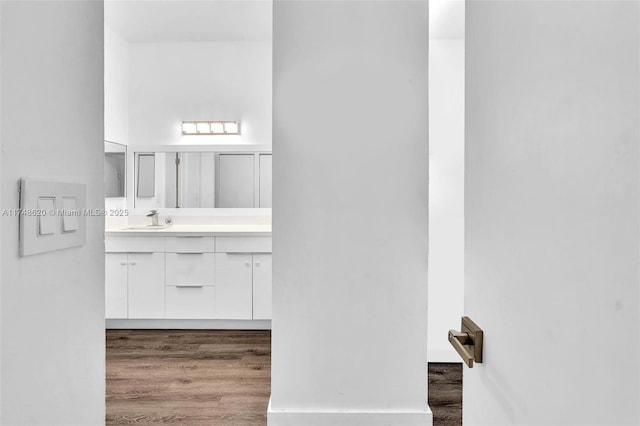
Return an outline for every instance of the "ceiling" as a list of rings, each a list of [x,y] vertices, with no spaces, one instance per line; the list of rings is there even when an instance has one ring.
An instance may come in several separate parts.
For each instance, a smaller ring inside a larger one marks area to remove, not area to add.
[[[157,42],[239,41],[268,41],[272,39],[272,0],[105,0],[105,23],[114,31],[128,41],[134,43]],[[434,38],[455,39],[464,39],[465,28],[465,0],[430,0],[430,36]]]
[[[431,38],[446,39],[464,39],[465,31],[465,0],[430,0],[429,5],[429,23],[430,27],[429,32]]]
[[[269,41],[272,37],[272,0],[105,0],[105,24],[126,40],[133,43],[158,42],[237,41]]]

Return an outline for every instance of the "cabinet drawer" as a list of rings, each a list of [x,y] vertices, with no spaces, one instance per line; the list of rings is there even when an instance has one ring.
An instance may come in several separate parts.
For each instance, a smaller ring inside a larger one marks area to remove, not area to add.
[[[184,253],[166,253],[166,285],[195,285],[212,286],[214,283],[214,277],[215,273],[214,266],[214,253],[192,253],[186,252]]]
[[[252,252],[265,253],[270,253],[272,250],[272,241],[271,237],[216,237],[216,252],[222,253],[229,252],[244,252],[248,253]]]
[[[192,236],[194,237],[166,237],[166,252],[185,252],[210,253],[214,252],[214,237]]]
[[[214,318],[215,308],[215,287],[211,286],[165,286],[166,314],[166,318],[173,319],[205,319]]]
[[[132,253],[139,252],[165,252],[165,237],[139,237],[135,236],[123,237],[119,237],[107,236],[105,239],[105,252],[128,252]]]

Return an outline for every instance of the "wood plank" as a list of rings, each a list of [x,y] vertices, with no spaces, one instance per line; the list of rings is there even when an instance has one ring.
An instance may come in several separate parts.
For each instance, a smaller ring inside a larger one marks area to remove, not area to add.
[[[106,425],[131,424],[137,425],[182,424],[197,426],[266,426],[266,412],[270,394],[271,332],[260,330],[107,330],[106,339]],[[462,425],[462,364],[429,364],[429,404],[434,413],[434,425]]]

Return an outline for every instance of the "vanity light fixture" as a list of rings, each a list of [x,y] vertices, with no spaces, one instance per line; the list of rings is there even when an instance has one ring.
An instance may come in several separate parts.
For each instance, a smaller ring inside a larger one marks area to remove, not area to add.
[[[182,135],[236,135],[240,134],[239,123],[238,121],[182,121]]]

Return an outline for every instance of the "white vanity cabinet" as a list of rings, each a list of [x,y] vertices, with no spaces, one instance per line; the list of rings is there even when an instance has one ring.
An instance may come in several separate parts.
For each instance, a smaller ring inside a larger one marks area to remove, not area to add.
[[[153,237],[119,236],[106,236],[106,320],[130,320],[163,320],[131,324],[135,327],[175,327],[174,323],[161,322],[172,320],[214,320],[206,325],[215,329],[217,320],[232,321],[237,321],[237,327],[250,327],[246,320],[271,320],[271,237],[217,236],[158,236]]]
[[[107,318],[138,318],[151,319],[164,317],[164,253],[107,253],[105,259],[105,313]]]
[[[221,315],[232,315],[240,319],[270,319],[271,291],[271,260],[272,242],[271,237],[216,237],[216,286],[219,296],[217,302],[218,310]],[[223,300],[223,294],[227,301]],[[256,301],[258,309],[256,313]],[[267,310],[265,304],[269,305]]]
[[[216,253],[215,263],[216,303],[216,318],[267,320],[271,319],[271,287],[272,280],[271,253],[234,252]]]

